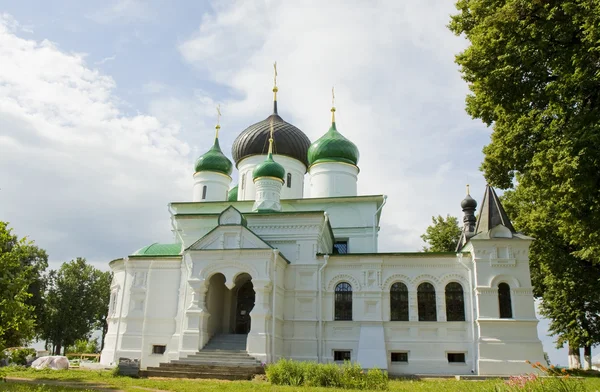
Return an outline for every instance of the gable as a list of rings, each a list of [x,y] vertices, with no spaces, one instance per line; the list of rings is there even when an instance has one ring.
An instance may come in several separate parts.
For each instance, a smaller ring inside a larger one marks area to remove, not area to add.
[[[187,248],[187,250],[213,250],[236,249],[270,249],[273,247],[247,228],[241,225],[226,224],[218,226]]]

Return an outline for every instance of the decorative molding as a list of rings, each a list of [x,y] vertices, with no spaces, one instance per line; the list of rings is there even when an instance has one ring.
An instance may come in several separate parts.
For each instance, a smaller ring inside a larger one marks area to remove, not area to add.
[[[395,283],[397,282],[401,282],[405,284],[406,285],[408,290],[411,290],[412,282],[412,280],[407,276],[403,274],[393,274],[385,280],[384,285],[383,283],[382,288],[387,294],[391,290],[391,286]]]
[[[334,290],[336,285],[342,281],[346,281],[352,285],[352,292],[356,292],[360,291],[361,287],[359,281],[354,276],[347,274],[339,274],[330,280],[328,286],[327,284],[327,289],[328,291],[332,291]]]

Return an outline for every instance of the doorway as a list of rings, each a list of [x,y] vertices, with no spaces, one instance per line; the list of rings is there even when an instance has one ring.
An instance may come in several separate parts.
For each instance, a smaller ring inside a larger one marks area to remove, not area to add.
[[[251,319],[250,314],[255,304],[255,293],[251,279],[241,285],[237,291],[235,318],[235,323],[234,334],[248,334],[251,328]]]

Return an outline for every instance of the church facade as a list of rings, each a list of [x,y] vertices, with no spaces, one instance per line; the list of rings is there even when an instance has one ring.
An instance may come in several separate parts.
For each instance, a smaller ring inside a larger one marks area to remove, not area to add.
[[[382,195],[357,195],[359,149],[336,129],[334,108],[330,130],[313,144],[301,130],[283,120],[278,114],[275,88],[274,112],[268,118],[245,129],[234,142],[232,154],[240,183],[231,189],[233,164],[221,151],[217,132],[213,147],[197,160],[193,177],[193,200],[169,204],[174,243],[148,245],[129,256],[109,262],[114,275],[108,319],[109,326],[100,362],[114,366],[121,357],[140,359],[141,369],[193,355],[217,337],[244,335],[246,352],[266,364],[281,358],[321,362],[356,361],[366,368],[378,367],[392,374],[460,374],[503,375],[529,372],[530,366],[524,361],[543,361],[542,345],[538,337],[528,262],[528,250],[532,239],[515,231],[492,187],[487,187],[476,219],[477,202],[468,195],[462,202],[465,227],[456,253],[378,252],[379,221],[387,198]],[[310,196],[304,194],[306,180]]]

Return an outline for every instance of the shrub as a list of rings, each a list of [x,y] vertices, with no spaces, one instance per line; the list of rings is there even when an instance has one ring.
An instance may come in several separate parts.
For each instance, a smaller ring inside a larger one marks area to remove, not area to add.
[[[389,381],[387,373],[377,369],[372,369],[366,372],[356,363],[345,362],[341,367],[333,363],[324,364],[320,364],[313,362],[302,362],[284,359],[282,359],[275,363],[267,365],[266,370],[266,375],[269,382],[275,385],[307,386],[314,387],[332,387],[348,389],[357,389],[384,390],[388,389]]]
[[[18,365],[27,365],[27,357],[32,357],[36,355],[36,350],[32,348],[17,348],[9,350],[9,362]]]

